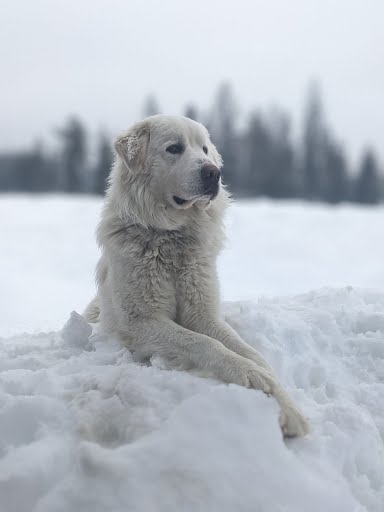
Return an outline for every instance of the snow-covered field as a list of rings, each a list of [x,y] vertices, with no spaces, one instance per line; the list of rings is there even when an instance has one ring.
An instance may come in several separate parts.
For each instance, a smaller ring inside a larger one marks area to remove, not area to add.
[[[261,351],[309,418],[313,431],[304,439],[283,442],[277,423],[277,405],[260,393],[181,372],[163,370],[158,360],[150,367],[134,364],[129,353],[114,340],[103,340],[74,312],[63,331],[59,331],[72,310],[81,311],[93,293],[93,268],[98,256],[93,235],[101,203],[90,199],[0,197],[0,308],[0,430],[0,510],[6,512],[198,511],[323,512],[384,511],[384,268],[383,209],[309,207],[301,204],[246,203],[235,206],[228,219],[229,244],[220,261],[224,315],[246,340]]]

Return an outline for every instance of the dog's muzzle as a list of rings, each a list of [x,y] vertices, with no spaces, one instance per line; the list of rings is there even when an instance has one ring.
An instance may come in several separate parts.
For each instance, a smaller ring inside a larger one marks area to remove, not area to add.
[[[218,194],[219,188],[219,184],[221,176],[221,172],[215,165],[211,164],[205,164],[201,169],[201,177],[204,191],[204,195],[210,195],[212,200]]]

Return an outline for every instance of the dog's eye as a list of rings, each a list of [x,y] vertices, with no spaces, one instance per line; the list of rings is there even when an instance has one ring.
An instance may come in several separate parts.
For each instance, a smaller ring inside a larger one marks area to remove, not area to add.
[[[203,148],[204,153],[207,154],[208,154],[208,147],[204,145]]]
[[[182,153],[184,148],[183,148],[182,144],[178,143],[179,144],[173,144],[167,147],[166,150],[168,152],[172,154],[180,154]]]

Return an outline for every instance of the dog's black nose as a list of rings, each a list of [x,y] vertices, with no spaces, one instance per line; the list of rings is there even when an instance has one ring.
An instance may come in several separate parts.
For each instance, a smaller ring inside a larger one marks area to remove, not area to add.
[[[206,164],[202,167],[201,172],[201,176],[203,181],[204,187],[209,188],[217,184],[221,176],[221,172],[220,171],[215,165],[211,164]]]

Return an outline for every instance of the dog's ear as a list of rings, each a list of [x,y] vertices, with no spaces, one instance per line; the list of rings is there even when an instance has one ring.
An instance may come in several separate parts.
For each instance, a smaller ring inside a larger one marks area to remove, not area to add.
[[[208,156],[211,156],[216,166],[220,169],[223,165],[223,160],[220,154],[214,144],[210,141],[209,144],[209,151]]]
[[[117,153],[128,169],[132,172],[145,170],[145,166],[147,154],[148,145],[150,137],[150,130],[149,123],[145,120],[132,125],[128,132],[117,139],[114,146]]]

